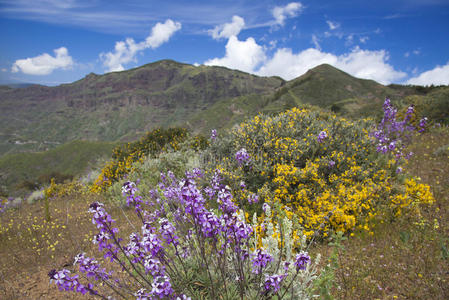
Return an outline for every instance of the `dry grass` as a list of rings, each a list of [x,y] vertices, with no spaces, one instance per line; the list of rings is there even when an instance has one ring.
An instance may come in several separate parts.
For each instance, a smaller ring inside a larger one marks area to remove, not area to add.
[[[49,285],[48,270],[55,269],[59,270],[63,268],[72,269],[74,256],[81,252],[92,253],[97,253],[96,246],[90,241],[95,233],[95,227],[91,222],[91,215],[88,211],[89,204],[95,201],[106,201],[101,196],[89,195],[72,195],[50,201],[50,213],[51,219],[48,223],[45,218],[43,201],[32,205],[24,205],[17,209],[5,211],[1,217],[0,252],[0,299],[79,299],[81,295],[64,292],[59,292],[55,285]],[[117,227],[126,234],[131,229],[123,213],[130,214],[123,211],[118,207],[112,207],[111,212],[117,221]],[[96,258],[102,258],[98,254]]]
[[[361,233],[356,235],[345,242],[345,250],[341,252],[339,259],[340,267],[336,272],[338,288],[334,291],[336,298],[343,299],[449,299],[449,230],[449,176],[449,155],[435,155],[435,150],[449,143],[449,131],[447,128],[422,135],[415,140],[411,148],[415,154],[406,168],[406,172],[421,177],[422,182],[430,185],[436,199],[436,204],[424,210],[422,216],[409,216],[392,223],[384,223],[377,226],[373,236]]]

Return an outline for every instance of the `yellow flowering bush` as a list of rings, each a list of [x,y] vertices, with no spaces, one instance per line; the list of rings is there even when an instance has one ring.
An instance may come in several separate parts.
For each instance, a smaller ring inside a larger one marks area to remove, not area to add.
[[[229,135],[212,142],[209,151],[215,159],[207,161],[210,169],[218,168],[236,193],[235,197],[247,211],[261,213],[261,202],[271,205],[273,214],[284,214],[291,220],[295,219],[301,226],[300,232],[294,233],[294,240],[303,233],[309,238],[317,233],[321,236],[327,236],[331,231],[348,232],[358,229],[369,230],[377,217],[393,209],[396,213],[412,205],[418,208],[420,203],[431,203],[433,198],[427,185],[417,184],[413,178],[405,182],[405,194],[398,193],[396,186],[404,186],[401,182],[402,176],[395,173],[397,166],[376,151],[369,133],[372,129],[372,122],[368,119],[352,121],[339,117],[331,113],[310,109],[295,108],[275,116],[259,115],[233,129]],[[258,193],[261,201],[256,205],[247,200],[251,193]],[[263,212],[257,223],[264,224]]]
[[[66,183],[61,183],[57,184],[53,178],[52,178],[49,186],[45,189],[44,190],[44,196],[48,198],[49,199],[51,198],[67,196],[75,194],[85,194],[88,192],[88,188],[83,185],[78,181],[73,181]]]
[[[98,193],[104,191],[121,178],[133,171],[133,165],[138,162],[143,163],[147,157],[153,157],[168,150],[177,151],[181,149],[181,144],[185,142],[189,136],[187,129],[183,128],[170,128],[168,129],[157,129],[147,133],[145,136],[138,141],[121,146],[113,150],[112,160],[104,166],[99,176],[91,188],[91,192]],[[204,149],[207,145],[207,140],[201,136],[196,136],[189,140],[191,144],[187,145],[192,149]]]
[[[391,207],[393,211],[395,216],[399,216],[405,212],[410,212],[418,215],[420,214],[419,205],[422,204],[432,204],[435,200],[432,194],[428,185],[419,183],[419,178],[412,178],[405,181],[404,191],[398,194],[391,197]]]

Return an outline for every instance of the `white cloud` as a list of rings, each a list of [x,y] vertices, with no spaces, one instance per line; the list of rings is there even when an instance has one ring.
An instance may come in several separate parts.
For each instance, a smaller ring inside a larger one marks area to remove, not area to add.
[[[3,72],[7,72],[7,69],[6,68],[2,68],[1,71]]]
[[[352,45],[354,40],[354,35],[352,34],[348,34],[350,35],[346,36],[345,46],[349,47],[350,46]]]
[[[221,38],[229,38],[232,36],[237,36],[244,27],[245,23],[244,19],[239,16],[235,15],[232,17],[232,21],[231,23],[227,23],[217,26],[213,29],[209,31],[213,38],[217,40]]]
[[[416,50],[410,51],[412,52],[408,51],[404,54],[404,57],[408,58],[408,56],[409,58],[411,54],[412,54],[416,56],[421,54],[419,53],[421,53],[419,49],[414,49]]]
[[[365,43],[369,40],[369,37],[367,36],[363,36],[359,38],[359,41],[364,44]]]
[[[338,56],[315,49],[311,48],[304,50],[296,54],[286,48],[278,49],[272,58],[265,63],[256,73],[260,75],[269,76],[277,75],[287,80],[293,79],[303,74],[308,70],[322,64],[327,63],[348,73],[356,77],[367,79],[371,79],[381,83],[386,84],[396,81],[406,76],[405,72],[396,71],[392,66],[388,64],[388,53],[384,50],[375,51],[363,50],[357,47],[348,53]]]
[[[282,26],[285,24],[285,20],[290,17],[294,17],[302,10],[303,6],[300,2],[292,2],[287,5],[282,7],[278,6],[275,7],[272,11],[273,17],[274,17],[277,24]]]
[[[348,73],[356,77],[375,80],[376,81],[383,84],[387,84],[396,81],[405,77],[406,73],[393,69],[395,68],[388,63],[389,57],[388,53],[384,50],[373,51],[367,50],[363,50],[356,46],[350,53],[338,56],[338,60],[335,66]]]
[[[312,42],[314,45],[316,49],[321,50],[321,48],[319,44],[319,41],[316,35],[314,33],[312,36]]]
[[[327,20],[326,22],[328,25],[330,29],[330,30],[334,30],[339,28],[340,26],[340,24],[336,22],[334,22]]]
[[[412,78],[407,81],[407,84],[420,85],[449,85],[449,61],[446,65],[442,66],[436,66],[434,69],[426,71],[417,76]]]
[[[40,55],[32,58],[29,58],[16,60],[11,69],[12,73],[21,72],[25,74],[36,75],[47,75],[52,73],[56,69],[66,69],[70,68],[73,64],[72,57],[68,54],[68,50],[64,47],[61,47],[52,51],[56,54],[54,57],[46,53]]]
[[[324,53],[316,49],[310,48],[297,54],[292,53],[292,50],[287,48],[282,48],[277,50],[273,57],[262,66],[257,73],[264,76],[280,76],[285,79],[288,80],[295,78],[303,74],[308,70],[316,66],[324,63],[328,63],[332,64],[336,61],[336,57],[331,54]]]
[[[231,36],[228,41],[226,45],[226,52],[224,58],[215,58],[208,60],[203,64],[208,65],[224,66],[232,69],[236,69],[241,70],[247,72],[253,73],[258,66],[266,60],[265,52],[262,46],[258,45],[252,36],[245,41],[241,41],[235,36]]]
[[[137,44],[132,38],[128,38],[124,41],[116,42],[115,47],[113,52],[101,53],[100,57],[103,61],[104,66],[107,67],[109,72],[124,70],[123,64],[126,64],[132,61],[136,61],[136,54],[148,48],[154,49],[168,41],[175,32],[181,29],[181,24],[168,19],[163,23],[158,23],[153,27],[150,35],[143,41]]]
[[[145,46],[153,49],[158,47],[162,44],[168,41],[173,34],[177,31],[181,29],[181,24],[178,22],[174,22],[168,18],[164,23],[157,23],[152,29],[151,35],[146,38],[145,42]]]

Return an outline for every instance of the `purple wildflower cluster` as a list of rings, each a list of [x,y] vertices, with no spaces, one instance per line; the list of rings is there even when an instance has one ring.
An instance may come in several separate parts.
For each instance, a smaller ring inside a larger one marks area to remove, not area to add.
[[[423,132],[424,132],[427,125],[428,118],[426,117],[425,117],[421,119],[419,123],[419,127],[418,132],[422,133]]]
[[[86,286],[80,283],[78,275],[70,276],[70,271],[66,270],[57,271],[53,269],[48,274],[51,283],[55,283],[61,291],[75,291],[80,293],[84,295],[89,292],[91,294],[95,295],[98,293],[93,290],[93,285],[90,283]]]
[[[217,299],[227,287],[226,282],[234,282],[236,278],[240,296],[243,297],[248,289],[259,289],[262,295],[276,295],[283,286],[284,279],[288,277],[289,261],[283,264],[273,263],[274,257],[263,249],[250,250],[250,241],[254,232],[254,228],[239,217],[238,208],[234,201],[231,189],[221,182],[220,172],[216,171],[210,180],[208,186],[202,187],[196,182],[204,182],[204,174],[197,168],[190,172],[186,172],[184,179],[178,180],[171,171],[162,175],[158,188],[151,191],[148,201],[143,201],[142,197],[137,195],[138,188],[134,182],[125,182],[122,189],[127,205],[135,211],[141,223],[141,230],[130,235],[126,244],[118,236],[118,229],[113,227],[114,221],[99,202],[92,203],[88,209],[99,232],[94,237],[93,241],[106,258],[115,263],[131,278],[132,285],[128,279],[123,281],[113,278],[114,273],[100,266],[97,260],[88,257],[83,252],[75,257],[75,264],[89,284],[81,284],[78,275],[71,276],[68,270],[54,271],[49,272],[50,280],[63,290],[94,294],[104,298],[108,298],[95,289],[93,282],[97,281],[101,283],[102,291],[106,288],[122,298],[151,299],[191,299],[180,292],[192,292],[189,286],[182,286],[189,273],[186,266],[200,262],[198,272],[205,272],[209,278],[208,293],[212,299]],[[293,263],[296,267],[294,279],[310,260],[307,254],[301,253]],[[252,193],[247,201],[254,203],[258,201],[258,196]],[[207,205],[215,201],[217,209],[210,209]],[[218,281],[213,279],[211,273],[219,275]],[[284,274],[279,273],[281,266],[284,266]]]
[[[308,263],[310,263],[310,257],[307,252],[302,252],[296,255],[295,263],[294,264],[297,270],[305,270]]]
[[[268,253],[261,249],[256,249],[258,250],[254,253],[254,257],[252,261],[253,263],[253,273],[258,274],[260,273],[262,269],[264,269],[272,260],[273,262],[273,257]]]
[[[237,151],[235,155],[235,159],[236,159],[239,165],[241,165],[248,164],[250,160],[250,156],[245,148],[240,149],[242,150]]]
[[[217,131],[216,129],[212,129],[211,132],[210,140],[211,138],[211,140],[215,140],[218,136]]]
[[[285,274],[282,274],[278,275],[267,275],[266,274],[264,283],[265,293],[273,292],[271,293],[276,294],[279,290],[281,288],[281,284],[284,279],[286,276]]]
[[[410,141],[412,133],[416,128],[410,124],[414,111],[414,106],[409,106],[402,121],[397,120],[397,110],[392,105],[390,99],[386,98],[383,106],[384,116],[377,128],[372,135],[374,136],[377,141],[377,151],[386,154],[391,153],[398,162],[401,158],[407,159],[414,153],[410,152],[407,154],[404,153],[406,147]],[[419,123],[418,131],[422,133],[425,129],[427,118],[423,118]]]
[[[326,131],[322,131],[318,134],[317,139],[319,143],[321,143],[326,139],[328,138],[327,132]]]
[[[258,195],[254,193],[251,193],[248,197],[248,202],[251,204],[258,203],[259,199]]]

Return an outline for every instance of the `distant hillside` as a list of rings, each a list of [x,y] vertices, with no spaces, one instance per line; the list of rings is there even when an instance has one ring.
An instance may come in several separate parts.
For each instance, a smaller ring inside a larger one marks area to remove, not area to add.
[[[35,85],[19,89],[0,87],[0,155],[28,151],[42,151],[73,140],[112,141],[130,141],[157,127],[185,126],[194,131],[206,133],[213,129],[228,128],[259,112],[276,113],[298,105],[315,105],[349,117],[356,118],[381,114],[381,106],[386,96],[398,103],[406,103],[420,100],[426,108],[441,120],[447,119],[447,114],[442,113],[447,106],[447,87],[424,87],[395,85],[385,86],[371,80],[358,79],[327,64],[317,66],[298,78],[287,82],[278,77],[260,77],[246,73],[221,67],[201,66],[197,67],[168,60],[163,60],[130,70],[102,75],[90,74],[76,82],[53,87]],[[438,102],[430,100],[436,97]]]
[[[6,83],[1,85],[0,84],[0,89],[3,89],[4,87],[15,88],[22,88],[29,87],[36,84],[31,83]]]
[[[152,128],[183,123],[199,111],[206,109],[215,103],[224,100],[251,94],[267,94],[283,84],[283,80],[277,77],[259,77],[242,72],[219,67],[195,66],[183,64],[168,60],[164,60],[133,69],[101,75],[90,74],[76,82],[55,87],[49,87],[36,85],[20,89],[5,88],[0,90],[0,155],[8,152],[45,150],[69,141],[79,139],[111,141],[116,140],[131,140]]]
[[[112,149],[118,144],[114,143],[80,141],[73,141],[45,152],[27,153],[7,154],[0,158],[0,191],[6,192],[7,191],[11,194],[19,192],[20,186],[25,181],[35,182],[37,178],[48,175],[52,173],[58,173],[66,175],[75,176],[83,174],[92,163],[103,157],[110,158],[112,153]]]

